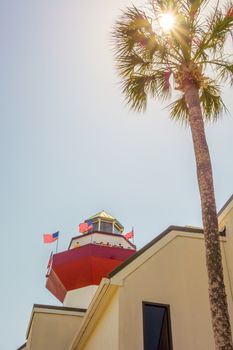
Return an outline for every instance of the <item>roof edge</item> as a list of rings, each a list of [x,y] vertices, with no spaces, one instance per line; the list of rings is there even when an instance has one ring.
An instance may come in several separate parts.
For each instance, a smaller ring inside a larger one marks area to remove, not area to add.
[[[85,313],[86,311],[86,309],[77,308],[71,307],[58,306],[42,304],[33,304],[33,309],[38,308],[44,309],[48,309],[62,311],[68,311],[81,312]]]
[[[129,264],[148,249],[152,246],[159,241],[169,233],[172,231],[178,231],[182,232],[191,233],[204,234],[204,230],[200,228],[191,227],[183,226],[179,226],[171,225],[147,244],[139,250],[132,255],[126,260],[109,273],[107,277],[111,278],[114,276],[126,266]],[[225,226],[222,231],[219,232],[220,236],[221,236],[225,237],[226,233],[225,230]]]
[[[108,274],[108,278],[112,278],[114,276],[121,270],[130,263],[152,246],[159,241],[165,236],[172,231],[178,231],[191,233],[195,233],[202,234],[204,233],[203,229],[190,227],[180,226],[171,225],[147,244],[130,257],[117,267]]]
[[[218,212],[217,215],[220,216],[223,212],[233,200],[233,193]]]
[[[18,348],[15,350],[21,350],[25,348],[26,348],[27,343],[26,342]]]
[[[42,304],[33,304],[32,310],[26,333],[26,339],[28,339],[34,315],[37,310],[36,309],[48,310],[59,311],[57,312],[62,311],[73,312],[86,313],[86,309],[76,308],[71,307],[57,306]]]

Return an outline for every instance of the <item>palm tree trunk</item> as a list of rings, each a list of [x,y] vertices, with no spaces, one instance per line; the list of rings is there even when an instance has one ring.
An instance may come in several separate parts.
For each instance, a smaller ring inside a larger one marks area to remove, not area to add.
[[[209,297],[212,320],[212,325],[214,334],[216,350],[232,350],[233,348],[230,322],[229,317],[224,281],[219,236],[218,222],[215,199],[211,161],[205,134],[204,124],[200,105],[199,90],[195,83],[188,81],[185,85],[184,89],[186,102],[189,112],[189,119],[194,147],[196,161],[197,175],[200,195],[201,199],[202,217],[204,232],[206,252],[206,262],[208,274],[209,288]]]

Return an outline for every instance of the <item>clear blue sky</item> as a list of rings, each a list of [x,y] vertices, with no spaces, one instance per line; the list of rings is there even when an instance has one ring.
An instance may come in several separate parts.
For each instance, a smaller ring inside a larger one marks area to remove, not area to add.
[[[110,32],[122,9],[132,2],[125,0],[84,0],[0,0],[0,38],[1,42],[0,71],[0,152],[1,169],[0,173],[1,193],[0,199],[1,221],[1,278],[0,349],[14,350],[25,341],[25,333],[33,303],[59,304],[44,287],[46,266],[52,247],[42,243],[43,232],[60,230],[60,250],[66,249],[72,236],[77,235],[77,226],[84,219],[103,209],[116,216],[128,231],[135,226],[136,242],[139,248],[152,239],[169,225],[201,225],[201,221],[193,152],[189,129],[181,127],[169,119],[168,111],[155,101],[150,103],[146,114],[138,115],[131,112],[124,104],[114,66]],[[224,98],[231,114],[217,124],[207,127],[207,133],[213,163],[218,209],[222,206],[232,193],[233,166],[232,157],[233,142],[232,91],[225,87]]]

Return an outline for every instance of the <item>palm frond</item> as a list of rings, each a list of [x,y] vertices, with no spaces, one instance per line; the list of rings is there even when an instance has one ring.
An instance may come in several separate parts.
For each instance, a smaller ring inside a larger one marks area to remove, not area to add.
[[[181,122],[181,124],[188,124],[189,117],[188,113],[188,109],[186,103],[184,95],[183,95],[175,101],[168,105],[167,108],[169,109],[170,113],[170,117],[175,120]]]
[[[116,45],[116,55],[122,55],[131,53],[135,48],[139,48],[144,46],[148,46],[152,51],[155,45],[155,41],[153,44],[152,35],[154,34],[152,28],[151,21],[144,13],[133,6],[133,7],[127,9],[123,14],[120,20],[116,23],[113,34],[114,41]]]
[[[150,83],[151,78],[148,76],[144,76],[136,75],[126,79],[122,82],[122,85],[123,93],[126,97],[126,101],[129,105],[132,110],[135,110],[139,112],[141,111],[145,111],[147,104],[147,100],[148,96],[147,94],[148,86]]]
[[[213,61],[213,63],[216,67],[217,70],[219,74],[218,76],[218,80],[222,82],[229,82],[232,87],[233,85],[233,64],[229,63],[230,62],[218,61]]]
[[[155,18],[161,14],[161,13],[174,10],[177,6],[179,2],[176,0],[151,0],[151,3],[153,10]]]
[[[124,78],[138,72],[139,73],[143,73],[148,66],[152,62],[148,61],[145,61],[144,59],[134,52],[133,52],[129,54],[118,58],[117,67],[119,71],[119,75]]]
[[[170,98],[171,96],[171,89],[170,78],[172,74],[172,72],[170,68],[166,68],[168,69],[163,69],[157,70],[155,74],[154,73],[154,78],[156,82],[156,94],[154,94],[158,99],[162,100],[162,101]]]
[[[206,5],[209,1],[210,0],[189,0],[187,1],[189,5],[189,13],[191,18],[193,18],[199,14],[200,12]]]
[[[233,37],[233,4],[229,3],[226,8],[222,10],[216,7],[214,12],[206,18],[206,22],[205,29],[203,32],[202,40],[200,40],[198,49],[195,55],[196,58],[201,57],[206,50],[211,50],[215,53],[222,49],[228,37],[231,36]]]
[[[203,115],[203,119],[207,121],[216,121],[220,115],[224,112],[227,112],[227,109],[221,97],[220,92],[221,94],[220,88],[216,85],[214,81],[210,79],[208,79],[205,86],[203,86],[200,92],[200,100],[202,108]]]
[[[122,84],[123,93],[126,97],[126,101],[130,106],[131,109],[135,110],[140,112],[145,110],[147,105],[147,101],[149,97],[164,100],[170,97],[171,91],[170,82],[169,80],[172,73],[168,70],[158,70],[150,74],[135,74],[123,79]]]
[[[189,23],[187,18],[183,15],[179,14],[179,16],[177,13],[176,20],[176,24],[173,29],[171,33],[173,38],[173,42],[177,48],[179,48],[183,54],[184,58],[187,60],[189,59],[189,55],[191,47],[190,23]]]

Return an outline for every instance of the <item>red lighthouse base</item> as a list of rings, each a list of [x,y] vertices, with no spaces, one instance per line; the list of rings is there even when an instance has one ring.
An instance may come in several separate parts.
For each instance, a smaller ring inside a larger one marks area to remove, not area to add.
[[[91,285],[98,285],[103,277],[107,277],[108,273],[119,265],[133,254],[136,252],[132,249],[124,249],[117,247],[111,247],[93,244],[89,244],[85,245],[78,248],[72,249],[53,255],[52,265],[47,279],[46,286],[48,290],[62,302],[64,301],[67,292],[73,290]]]

